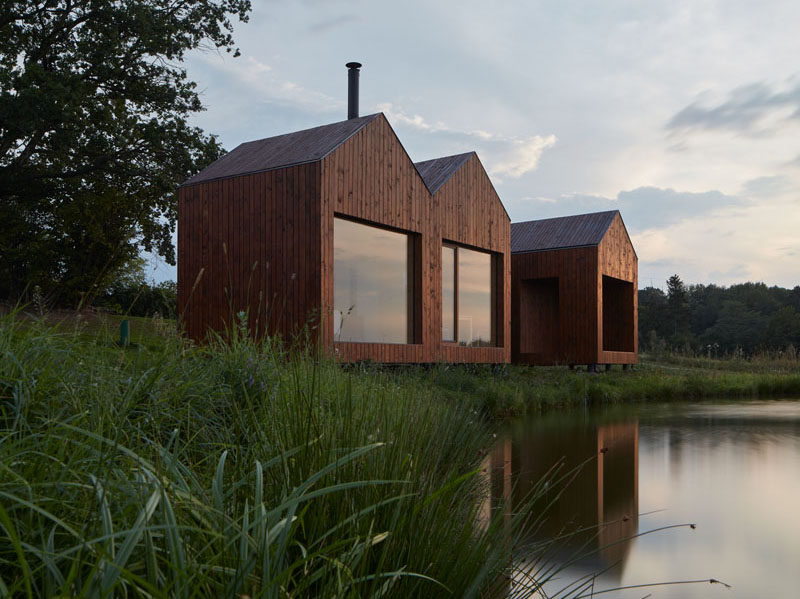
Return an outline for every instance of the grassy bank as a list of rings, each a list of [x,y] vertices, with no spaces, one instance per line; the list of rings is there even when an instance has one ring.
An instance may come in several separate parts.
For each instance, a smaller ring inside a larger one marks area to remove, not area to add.
[[[492,417],[604,402],[800,395],[800,376],[795,362],[732,363],[668,356],[659,360],[646,359],[633,370],[591,374],[560,368],[477,366],[390,367],[365,364],[343,367],[319,356],[291,354],[268,341],[253,343],[240,329],[229,342],[197,347],[185,343],[158,319],[132,319],[132,347],[117,346],[119,317],[53,315],[38,319],[5,316],[0,323],[0,596],[76,596],[449,597],[492,596],[507,572],[519,520],[504,528],[502,517],[489,524],[483,511],[488,491],[484,458],[492,443]]]
[[[346,372],[324,359],[288,354],[268,342],[257,344],[236,335],[233,341],[193,349],[166,332],[151,331],[147,340],[133,336],[134,348],[117,348],[113,326],[87,333],[85,325],[70,323],[58,327],[5,317],[0,325],[0,596],[90,596],[437,597],[486,596],[508,563],[509,539],[499,519],[487,527],[479,508],[488,486],[481,472],[481,456],[491,437],[484,422],[460,402],[442,401],[426,384],[401,385],[391,376]]]
[[[800,397],[800,360],[710,360],[677,356],[654,357],[644,355],[640,364],[627,371],[616,365],[609,372],[589,373],[580,370],[572,371],[565,367],[532,367],[516,365],[495,366],[479,365],[437,365],[427,369],[420,367],[389,369],[400,385],[417,385],[438,396],[464,401],[471,407],[478,406],[492,417],[504,417],[543,412],[549,410],[583,406],[585,402],[591,405],[651,401],[692,401],[714,399],[745,399],[787,397]]]

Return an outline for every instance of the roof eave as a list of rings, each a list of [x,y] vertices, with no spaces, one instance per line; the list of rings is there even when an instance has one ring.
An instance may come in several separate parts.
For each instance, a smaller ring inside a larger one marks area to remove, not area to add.
[[[536,253],[548,251],[566,250],[588,248],[594,247],[598,247],[600,245],[595,243],[593,244],[589,244],[575,245],[541,248],[525,250],[512,250],[511,255],[520,254]]]

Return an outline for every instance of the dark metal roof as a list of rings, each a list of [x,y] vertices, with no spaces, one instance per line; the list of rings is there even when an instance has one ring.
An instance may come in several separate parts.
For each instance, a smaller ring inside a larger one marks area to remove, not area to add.
[[[380,113],[259,140],[243,143],[186,181],[183,185],[189,185],[207,181],[269,170],[317,161],[325,157],[380,114]]]
[[[620,211],[615,210],[601,212],[523,222],[511,224],[511,253],[526,252],[597,245],[601,242],[613,220]]]
[[[423,179],[431,194],[435,193],[475,152],[466,153],[434,159],[415,163],[417,170]]]

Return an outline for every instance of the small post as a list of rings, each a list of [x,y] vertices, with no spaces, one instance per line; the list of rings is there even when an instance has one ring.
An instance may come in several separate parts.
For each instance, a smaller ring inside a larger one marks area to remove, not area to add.
[[[610,363],[606,363],[608,364],[605,364],[605,369],[607,372],[611,370],[612,365]]]
[[[122,347],[126,347],[130,345],[130,324],[128,320],[124,318],[120,325],[120,344]]]

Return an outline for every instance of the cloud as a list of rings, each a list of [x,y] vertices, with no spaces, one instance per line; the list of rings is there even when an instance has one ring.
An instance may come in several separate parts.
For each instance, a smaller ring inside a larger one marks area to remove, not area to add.
[[[750,203],[745,197],[727,195],[715,190],[704,192],[685,192],[655,187],[640,187],[632,190],[619,192],[615,198],[594,195],[574,194],[566,194],[554,199],[550,198],[534,197],[523,198],[524,209],[529,212],[534,205],[538,218],[544,218],[608,210],[620,210],[630,232],[638,232],[662,228],[690,219],[700,219],[715,211],[744,206]]]
[[[677,273],[688,283],[707,283],[730,284],[747,280],[792,287],[797,284],[796,255],[800,254],[800,244],[796,232],[800,227],[800,212],[794,203],[793,195],[784,193],[787,188],[791,189],[790,182],[780,176],[755,178],[745,184],[739,194],[731,195],[715,190],[703,192],[689,192],[657,187],[642,187],[620,192],[614,197],[595,195],[567,194],[553,198],[528,197],[512,211],[512,221],[615,209],[620,210],[639,258],[639,280],[642,287],[652,284],[661,285],[670,275]],[[527,212],[526,218],[520,218],[520,212]]]
[[[728,284],[750,280],[791,287],[797,284],[796,260],[790,254],[798,248],[796,231],[800,225],[800,212],[788,210],[786,204],[760,202],[717,212],[712,217],[689,218],[675,224],[632,234],[632,240],[640,260],[639,274],[641,282],[662,281],[675,271],[688,283],[694,282]]]
[[[347,14],[331,18],[314,24],[309,27],[309,32],[315,34],[323,34],[351,23],[358,22],[360,19],[356,14]]]
[[[497,179],[503,176],[517,178],[536,169],[543,152],[557,143],[557,137],[552,134],[545,136],[535,135],[526,137],[516,136],[504,136],[477,129],[467,131],[452,129],[441,121],[433,123],[418,114],[409,114],[390,103],[378,104],[378,109],[383,112],[392,123],[404,125],[424,132],[452,138],[464,149],[464,145],[468,144],[477,149],[487,167],[488,172]]]
[[[755,134],[763,132],[763,122],[769,117],[779,116],[782,111],[791,111],[788,118],[800,119],[800,82],[784,90],[777,90],[762,82],[758,82],[736,88],[729,93],[727,100],[712,106],[705,105],[700,101],[693,102],[674,115],[665,126],[669,130],[674,131],[700,129],[709,130],[723,130]]]
[[[199,55],[199,59],[221,76],[234,79],[236,83],[242,87],[247,97],[254,98],[258,101],[290,106],[313,112],[326,112],[341,111],[346,102],[340,98],[335,98],[321,92],[301,86],[293,81],[283,78],[269,65],[251,56],[241,59],[231,59],[223,55],[207,53]]]
[[[747,181],[743,184],[741,194],[746,196],[759,197],[773,197],[795,189],[794,185],[788,177],[781,175],[775,175],[773,176],[764,176],[755,178]]]
[[[489,170],[492,175],[498,176],[507,175],[513,178],[517,178],[536,169],[542,154],[547,149],[554,146],[557,140],[556,136],[552,134],[546,137],[537,135],[524,139],[516,139],[511,141],[511,146],[504,157],[493,164]]]

